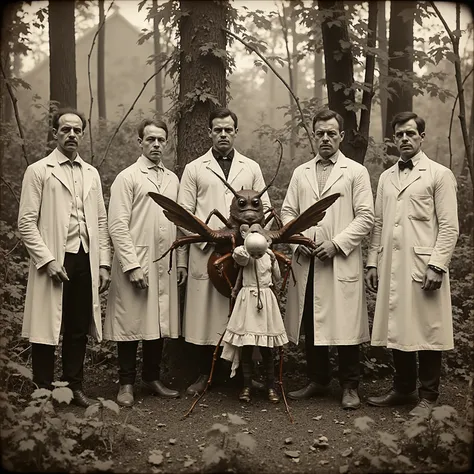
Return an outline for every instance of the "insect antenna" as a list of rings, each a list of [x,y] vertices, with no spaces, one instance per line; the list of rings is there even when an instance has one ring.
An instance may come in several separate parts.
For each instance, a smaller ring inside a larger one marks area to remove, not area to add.
[[[283,146],[280,140],[276,139],[275,141],[279,143],[280,149],[280,155],[279,160],[275,174],[268,184],[256,197],[259,198],[270,188],[273,183],[278,173],[281,163],[283,155]]]
[[[211,168],[207,167],[207,169],[216,175],[223,183],[234,195],[237,199],[239,196],[237,193],[231,186],[228,182],[213,170]]]

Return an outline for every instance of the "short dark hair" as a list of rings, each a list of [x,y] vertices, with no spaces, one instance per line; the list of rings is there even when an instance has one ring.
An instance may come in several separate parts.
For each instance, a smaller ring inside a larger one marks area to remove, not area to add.
[[[152,125],[153,125],[164,130],[166,134],[166,139],[168,139],[168,127],[166,123],[162,120],[160,119],[153,119],[147,118],[142,120],[137,128],[137,130],[139,138],[143,139],[144,134],[144,130],[147,126]]]
[[[404,112],[401,112],[395,115],[392,120],[391,123],[392,130],[395,131],[395,127],[399,124],[403,124],[413,119],[417,125],[417,129],[420,134],[425,131],[425,120],[417,115],[416,113],[408,111]]]
[[[214,110],[210,113],[209,120],[209,128],[212,129],[212,123],[214,119],[219,118],[225,118],[229,116],[233,119],[235,129],[237,129],[238,125],[238,119],[235,113],[230,110],[227,108],[218,108]]]
[[[86,130],[87,122],[84,114],[76,109],[72,108],[60,108],[54,112],[52,116],[51,123],[53,129],[58,130],[59,124],[59,119],[64,115],[69,114],[73,114],[77,116],[81,119],[82,123],[82,131]]]
[[[313,119],[312,125],[313,131],[313,133],[315,129],[315,125],[317,121],[327,121],[332,119],[335,118],[338,123],[340,132],[341,131],[343,131],[344,125],[344,121],[342,116],[336,112],[332,110],[328,109],[323,109],[316,114]]]

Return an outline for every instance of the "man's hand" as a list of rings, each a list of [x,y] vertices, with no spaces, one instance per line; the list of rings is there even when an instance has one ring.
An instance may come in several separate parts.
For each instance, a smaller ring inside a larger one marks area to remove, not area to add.
[[[69,280],[67,273],[65,268],[59,264],[56,260],[54,260],[46,264],[46,271],[48,275],[54,282],[61,283]]]
[[[186,281],[187,277],[187,268],[185,267],[178,267],[177,270],[177,276],[178,286],[179,286],[183,285]]]
[[[438,273],[428,267],[423,278],[422,287],[423,290],[430,291],[438,290],[441,287],[443,278],[443,273]]]
[[[336,253],[337,253],[337,249],[335,245],[332,241],[328,240],[325,240],[320,244],[314,252],[315,256],[322,261],[324,261],[327,259],[333,258]]]
[[[141,267],[138,267],[127,272],[131,283],[135,288],[140,289],[144,289],[148,288],[148,280]]]
[[[369,290],[370,291],[376,293],[378,288],[378,273],[377,268],[373,267],[369,267],[367,271],[365,278],[366,285]]]
[[[108,289],[110,284],[111,279],[110,278],[110,274],[108,269],[100,266],[99,271],[99,293],[102,293]]]
[[[313,251],[308,247],[305,245],[301,244],[297,247],[296,252],[305,257],[310,258],[312,257]]]

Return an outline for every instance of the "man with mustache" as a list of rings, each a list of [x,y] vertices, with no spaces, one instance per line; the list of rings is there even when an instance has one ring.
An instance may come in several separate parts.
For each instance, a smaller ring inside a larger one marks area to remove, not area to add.
[[[228,219],[233,194],[211,170],[220,175],[236,190],[245,189],[260,191],[266,187],[259,164],[244,156],[234,149],[234,141],[238,132],[238,120],[236,114],[224,107],[211,112],[209,119],[209,136],[212,141],[212,146],[205,154],[186,165],[181,179],[178,203],[203,221],[207,219],[211,211],[216,210]],[[229,309],[229,301],[216,290],[210,280],[207,271],[207,264],[214,247],[211,243],[190,244],[188,269],[189,273],[187,287],[183,330],[186,341],[195,345],[197,360],[200,374],[196,381],[186,389],[189,395],[200,393],[205,389],[211,367],[213,351],[228,323]],[[223,227],[223,223],[214,214],[209,221],[210,228],[217,229]],[[269,194],[264,193],[262,199],[264,210],[270,207]]]
[[[320,199],[334,193],[340,193],[338,200],[327,210],[324,218],[316,225],[305,231],[304,235],[314,240],[318,248],[313,251],[302,245],[294,246],[293,262],[292,266],[296,276],[296,286],[289,284],[285,322],[288,338],[297,344],[302,325],[305,335],[305,346],[309,384],[299,390],[288,393],[289,398],[299,400],[327,393],[331,377],[328,346],[337,346],[339,363],[339,381],[343,391],[341,404],[344,409],[357,409],[360,405],[358,390],[360,376],[359,355],[359,345],[369,340],[369,332],[363,273],[361,242],[370,231],[374,222],[373,200],[369,176],[367,169],[344,155],[338,148],[344,138],[343,119],[339,114],[330,110],[322,110],[313,118],[313,130],[318,151],[317,156],[294,170],[282,208],[281,217],[284,224],[295,218]]]
[[[368,403],[375,406],[389,406],[417,404],[409,415],[428,417],[438,398],[441,367],[442,351],[453,349],[453,329],[448,267],[457,241],[459,231],[457,213],[456,180],[451,170],[429,159],[421,149],[425,136],[425,120],[412,112],[402,112],[393,117],[394,142],[400,153],[400,160],[380,176],[375,207],[375,224],[368,253],[366,282],[369,290],[377,293],[371,345],[391,347],[395,370],[393,386],[387,393],[367,399]],[[421,385],[417,393],[417,352],[419,365],[418,376]]]
[[[82,160],[78,153],[78,147],[84,136],[86,121],[83,114],[74,109],[60,109],[52,117],[53,135],[57,143],[56,148],[46,157],[29,166],[24,174],[18,221],[20,234],[30,256],[30,265],[24,315],[22,335],[30,339],[32,350],[33,382],[39,387],[51,389],[54,376],[55,347],[62,331],[62,380],[68,382],[73,394],[72,402],[84,408],[98,402],[86,396],[82,388],[84,359],[86,351],[87,335],[92,334],[100,341],[102,337],[101,319],[99,294],[107,289],[110,281],[109,274],[111,256],[106,213],[99,174],[95,168]]]
[[[186,251],[183,247],[177,250],[177,262],[174,256],[172,271],[168,273],[168,259],[155,261],[167,251],[176,238],[176,226],[165,217],[162,207],[157,205],[149,196],[149,192],[160,193],[173,200],[177,199],[179,183],[177,176],[164,166],[162,159],[167,144],[168,128],[164,121],[156,119],[143,119],[138,128],[138,143],[142,152],[137,161],[118,174],[112,186],[109,207],[109,229],[115,251],[112,266],[112,282],[109,294],[104,329],[104,339],[117,341],[120,386],[117,397],[118,405],[131,406],[135,403],[134,388],[136,373],[136,362],[138,343],[142,341],[143,364],[142,369],[142,385],[147,391],[165,398],[179,398],[179,392],[166,387],[160,379],[160,367],[165,337],[176,338],[180,335],[178,290],[177,286],[185,282],[187,273]]]

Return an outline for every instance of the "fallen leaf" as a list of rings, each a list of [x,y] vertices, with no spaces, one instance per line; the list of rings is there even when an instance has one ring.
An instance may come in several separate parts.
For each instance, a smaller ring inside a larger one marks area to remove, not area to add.
[[[311,419],[318,421],[322,419],[322,415],[319,415],[314,417]]]
[[[177,440],[174,438],[170,438],[169,440],[169,444],[174,445],[175,445]]]
[[[261,412],[267,412],[267,409],[262,409]]]
[[[307,429],[308,433],[313,433],[313,430],[309,429],[308,430]]]
[[[293,441],[293,440],[290,436],[288,439],[287,437],[284,441],[285,445],[286,443],[287,445],[292,443]]]
[[[157,427],[164,427],[167,425],[163,423],[159,423],[158,422]]]
[[[300,458],[291,458],[291,461],[295,463],[299,463],[300,462]]]
[[[355,419],[354,422],[355,427],[362,431],[370,430],[369,423],[373,423],[374,421],[373,419],[367,416],[363,416]]]
[[[343,465],[339,467],[339,473],[342,474],[346,474],[349,470],[349,465]]]
[[[210,405],[205,404],[199,404],[200,407],[206,408]]]
[[[296,450],[292,451],[288,450],[285,450],[284,453],[287,457],[294,458],[299,458],[300,454],[300,451]]]
[[[162,451],[160,450],[151,450],[148,458],[148,462],[156,466],[158,466],[162,464],[164,457],[163,459]]]
[[[325,465],[329,464],[329,461],[327,460],[320,460],[319,463],[321,465]]]
[[[348,457],[352,455],[353,454],[353,450],[350,446],[350,448],[348,448],[342,451],[341,454],[344,457]]]
[[[343,432],[344,436],[345,434],[349,434],[353,431],[350,429],[344,429]]]
[[[236,425],[242,425],[246,424],[246,421],[241,417],[237,415],[228,413],[227,415],[229,423]]]

